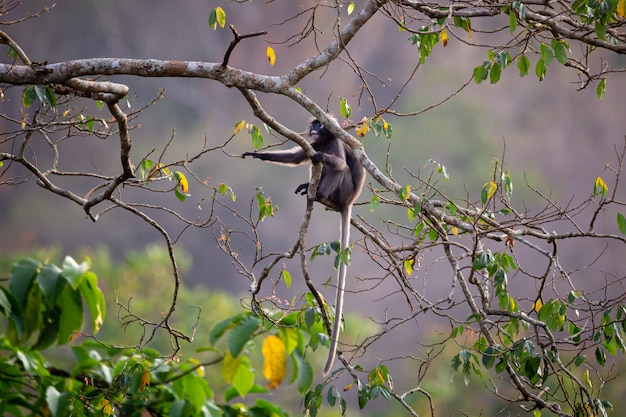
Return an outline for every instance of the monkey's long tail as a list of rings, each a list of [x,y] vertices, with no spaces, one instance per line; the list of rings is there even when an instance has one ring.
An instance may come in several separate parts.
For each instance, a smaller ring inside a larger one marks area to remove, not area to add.
[[[335,306],[335,315],[329,350],[327,360],[323,370],[323,376],[326,377],[332,369],[336,355],[340,328],[341,326],[343,307],[347,266],[343,261],[340,255],[337,271],[337,284]],[[349,244],[350,232],[350,222],[352,205],[350,204],[341,212],[340,229],[340,253],[343,254]]]

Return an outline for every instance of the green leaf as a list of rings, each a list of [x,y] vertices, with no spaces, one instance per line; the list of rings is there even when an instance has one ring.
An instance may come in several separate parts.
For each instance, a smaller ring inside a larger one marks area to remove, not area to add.
[[[56,304],[57,299],[67,282],[61,275],[62,270],[54,264],[46,264],[41,270],[37,276],[36,281],[43,293],[44,297],[44,301],[47,306],[50,307]]]
[[[513,34],[515,32],[517,25],[517,18],[514,11],[511,9],[509,12],[509,28],[510,34]]]
[[[12,304],[13,304],[15,303],[15,299],[8,292],[6,288],[0,286],[0,310],[6,315],[4,316],[9,316],[14,308]],[[13,302],[13,303],[11,301],[9,298],[10,296]]]
[[[232,383],[233,387],[237,390],[241,397],[245,397],[252,389],[254,385],[255,374],[248,360],[244,358],[241,362],[234,376]]]
[[[35,90],[35,86],[29,86],[24,90],[22,98],[22,104],[25,108],[29,108],[34,102],[37,97],[37,94]]]
[[[366,385],[359,379],[358,381],[357,379],[358,397],[358,405],[360,409],[363,409],[366,405],[369,400],[369,392]]]
[[[586,360],[586,355],[578,355],[574,360],[574,365],[577,367],[583,364]]]
[[[606,78],[602,78],[599,83],[596,89],[596,94],[598,99],[602,99],[606,92]]]
[[[103,324],[106,314],[106,306],[105,299],[102,292],[98,286],[97,276],[93,273],[88,271],[85,276],[79,288],[79,290],[90,312],[92,320],[92,330],[94,334],[98,332]]]
[[[370,202],[369,208],[371,212],[374,212],[379,206],[381,201],[379,196],[375,194],[374,194]]]
[[[530,68],[530,62],[529,58],[525,55],[521,55],[523,56],[520,56],[517,63],[517,67],[519,71],[519,76],[522,77],[526,76],[529,72]]]
[[[492,84],[496,84],[500,79],[502,66],[497,62],[494,62],[492,66],[490,72],[490,83]]]
[[[481,191],[481,201],[483,205],[487,204],[487,203],[493,196],[497,190],[497,185],[494,181],[490,181],[486,183],[485,183]]]
[[[226,21],[226,13],[222,8],[218,6],[210,12],[208,23],[209,27],[214,30],[216,30],[218,23],[222,29],[225,25]]]
[[[309,390],[312,385],[314,378],[314,374],[313,369],[311,365],[302,355],[297,349],[292,356],[293,359],[295,379],[298,387],[298,391],[302,394]]]
[[[606,355],[604,351],[601,347],[597,347],[595,351],[595,353],[596,361],[597,361],[599,365],[604,366],[606,359]]]
[[[292,279],[291,274],[286,269],[282,269],[284,270],[281,270],[281,275],[284,281],[287,288],[289,288],[291,287]]]
[[[231,187],[224,183],[220,183],[218,187],[219,187],[219,190],[220,194],[224,195],[227,193],[229,194],[232,202],[236,202],[237,197],[234,191]]]
[[[599,20],[596,20],[594,28],[594,30],[596,34],[600,39],[604,40],[606,36],[606,28],[607,30],[605,23]]]
[[[18,54],[13,48],[9,47],[8,48],[6,55],[8,57],[14,60],[18,60],[19,59],[19,55]]]
[[[49,86],[45,86],[45,95],[47,104],[48,104],[53,108],[57,107],[56,106],[56,96],[53,88]]]
[[[473,71],[473,78],[476,84],[480,84],[482,81],[486,80],[489,75],[489,71],[491,67],[491,63],[489,61],[485,61],[482,65],[475,67]]]
[[[546,67],[550,65],[552,61],[554,56],[552,50],[549,46],[544,43],[542,43],[540,47],[541,53],[541,55]]]
[[[546,73],[546,66],[545,61],[541,57],[537,62],[536,66],[535,67],[535,72],[540,81],[543,81],[545,77]]]
[[[241,352],[245,345],[250,339],[259,327],[260,321],[257,317],[249,316],[234,327],[231,332],[228,342],[229,349],[233,357],[237,357]]]
[[[619,212],[617,214],[617,222],[620,232],[624,235],[626,235],[626,217]]]
[[[260,132],[260,128],[256,125],[252,125],[251,130],[251,138],[254,149],[258,149],[262,147],[264,142],[263,137]]]
[[[494,364],[497,356],[498,357],[499,356],[499,352],[495,349],[490,346],[488,347],[487,347],[483,353],[482,359],[482,363],[484,367],[488,369],[491,368]]]
[[[511,177],[509,173],[504,173],[502,176],[502,183],[504,192],[509,198],[512,196],[513,190],[513,186]]]
[[[88,262],[83,262],[79,265],[71,256],[66,256],[62,264],[62,276],[69,282],[73,289],[77,289],[80,284],[85,272],[87,272],[89,268]]]
[[[21,259],[11,269],[9,277],[9,289],[17,302],[20,309],[24,310],[26,307],[28,295],[29,292],[34,279],[40,266],[39,262],[31,259]]]
[[[60,308],[56,306],[47,311],[43,319],[43,323],[37,340],[31,349],[36,350],[42,350],[48,347],[57,340],[59,332],[60,322],[59,318],[60,312]]]
[[[59,323],[58,342],[60,345],[70,342],[72,335],[82,326],[83,314],[82,301],[80,295],[80,293],[69,286],[66,285],[58,300],[58,305],[61,309],[61,313],[59,317]]]
[[[248,313],[243,313],[233,316],[221,321],[215,325],[211,331],[209,336],[209,340],[211,344],[215,344],[227,330],[234,326],[243,320],[248,317]]]
[[[194,407],[194,412],[199,414],[207,398],[207,391],[208,386],[206,380],[198,377],[197,373],[193,372],[185,375],[180,381],[182,384],[185,397]]]
[[[563,65],[567,63],[567,53],[568,47],[566,42],[555,39],[552,39],[551,44],[553,50],[556,57],[557,61]]]
[[[350,118],[352,114],[352,110],[345,97],[340,97],[340,114],[345,118]]]
[[[175,188],[174,191],[174,193],[176,197],[181,203],[184,202],[189,195],[190,194],[184,193],[177,188]]]

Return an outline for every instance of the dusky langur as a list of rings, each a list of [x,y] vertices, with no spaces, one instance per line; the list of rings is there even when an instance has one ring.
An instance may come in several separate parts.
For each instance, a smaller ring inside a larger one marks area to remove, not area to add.
[[[321,178],[318,185],[315,199],[319,202],[337,210],[341,213],[340,227],[340,249],[342,254],[349,245],[351,210],[354,202],[361,192],[365,179],[365,171],[357,159],[351,148],[344,142],[338,139],[317,120],[312,120],[308,131],[312,146],[316,153],[310,160],[300,145],[286,150],[259,152],[244,152],[241,157],[249,156],[274,163],[293,165],[298,165],[306,162],[323,163]],[[323,372],[324,376],[328,375],[333,365],[336,354],[343,307],[347,266],[340,260],[337,270],[337,281],[334,325],[332,331],[328,357]],[[298,186],[295,192],[306,195],[309,183],[305,183]]]

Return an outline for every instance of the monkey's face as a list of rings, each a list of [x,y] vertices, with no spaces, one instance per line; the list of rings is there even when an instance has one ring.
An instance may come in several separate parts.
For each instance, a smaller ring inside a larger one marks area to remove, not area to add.
[[[309,131],[309,135],[311,139],[315,140],[322,136],[326,135],[327,132],[324,126],[317,120],[313,120],[310,127]]]

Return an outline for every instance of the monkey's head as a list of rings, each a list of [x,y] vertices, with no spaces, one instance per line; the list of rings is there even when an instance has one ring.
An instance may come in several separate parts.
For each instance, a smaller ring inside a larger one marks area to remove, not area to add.
[[[324,138],[326,138],[332,134],[321,124],[321,122],[316,119],[315,119],[311,122],[309,130],[309,136],[310,136],[312,140],[316,140]]]

